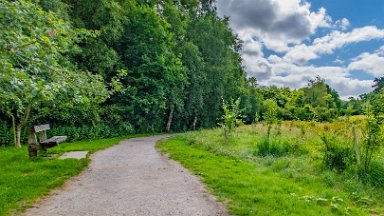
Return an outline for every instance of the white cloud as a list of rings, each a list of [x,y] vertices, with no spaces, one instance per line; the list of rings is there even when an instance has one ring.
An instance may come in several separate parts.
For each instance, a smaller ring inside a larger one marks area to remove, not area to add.
[[[318,75],[325,79],[326,83],[338,91],[340,95],[343,99],[347,99],[348,97],[355,96],[371,91],[373,82],[372,80],[361,80],[354,78],[348,77],[348,69],[343,67],[317,67],[312,65],[310,66],[298,66],[290,63],[284,62],[280,62],[271,65],[272,73],[277,74],[266,81],[261,81],[261,85],[274,85],[282,87],[301,88],[306,86],[309,80],[313,78]]]
[[[337,20],[335,23],[335,27],[340,29],[344,31],[347,30],[350,25],[350,21],[348,19],[344,18],[340,20]]]
[[[300,88],[306,86],[309,80],[318,75],[325,79],[328,84],[339,92],[342,98],[346,98],[368,92],[372,90],[373,80],[361,80],[352,77],[351,72],[356,70],[365,72],[373,76],[378,76],[384,74],[384,46],[373,53],[363,53],[351,60],[337,58],[332,62],[337,65],[332,67],[309,65],[310,61],[332,54],[337,50],[349,45],[367,41],[384,39],[384,29],[379,29],[374,26],[366,26],[349,30],[352,23],[346,18],[332,21],[325,8],[320,8],[316,11],[311,9],[311,4],[305,0],[218,0],[218,15],[230,17],[230,24],[243,42],[243,48],[242,55],[248,76],[255,76],[261,85],[274,85],[283,87]],[[325,28],[328,34],[312,39],[320,28]],[[276,53],[268,56],[263,52],[266,47]]]
[[[294,47],[286,53],[285,58],[289,60],[294,63],[298,63],[302,64],[307,62],[311,60],[319,58],[322,54],[332,54],[335,50],[343,47],[350,44],[377,39],[384,39],[384,30],[378,28],[374,26],[368,26],[364,27],[355,29],[350,32],[346,32],[334,31],[327,35],[323,37],[314,39],[313,43],[308,46],[304,44],[301,44]]]
[[[371,75],[376,77],[383,76],[384,74],[384,46],[379,49],[373,53],[366,53],[368,52],[363,53],[356,58],[353,59],[353,62],[349,63],[348,70],[352,71],[356,70],[363,71]]]
[[[259,41],[249,40],[247,41],[242,41],[244,42],[242,52],[244,54],[248,54],[254,56],[262,56],[264,55],[262,49],[263,46],[262,45]]]
[[[333,62],[333,63],[338,64],[343,64],[346,62],[340,59],[335,59]]]

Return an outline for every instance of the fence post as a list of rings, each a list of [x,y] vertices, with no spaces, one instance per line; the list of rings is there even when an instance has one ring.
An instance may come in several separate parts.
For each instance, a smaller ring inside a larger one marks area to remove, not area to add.
[[[352,127],[352,128],[354,139],[354,148],[356,156],[357,164],[357,166],[359,169],[361,162],[359,151],[358,142],[356,132],[355,126]]]

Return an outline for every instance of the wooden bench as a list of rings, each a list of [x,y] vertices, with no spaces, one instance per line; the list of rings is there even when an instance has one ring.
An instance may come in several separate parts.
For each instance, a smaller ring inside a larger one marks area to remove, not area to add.
[[[34,135],[36,143],[39,143],[40,146],[43,151],[46,151],[46,149],[52,147],[56,146],[60,143],[64,142],[67,138],[67,136],[55,136],[48,139],[47,140],[47,136],[46,131],[50,129],[50,125],[48,124],[44,124],[46,125],[42,125],[34,126]],[[38,134],[38,138],[37,136]]]

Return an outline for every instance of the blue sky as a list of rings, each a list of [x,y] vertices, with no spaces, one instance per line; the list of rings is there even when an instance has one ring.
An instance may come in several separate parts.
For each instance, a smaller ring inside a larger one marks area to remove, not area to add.
[[[242,55],[248,76],[255,76],[261,85],[287,86],[293,88],[299,88],[307,85],[308,80],[318,75],[325,79],[329,85],[337,90],[343,98],[354,97],[372,90],[372,80],[376,77],[384,75],[384,1],[380,0],[365,1],[361,0],[218,0],[217,4],[219,15],[230,17],[230,25],[244,42]]]
[[[369,25],[373,25],[382,26],[384,23],[383,15],[384,13],[384,2],[381,0],[319,0],[312,0],[310,2],[314,10],[318,10],[321,6],[322,7],[326,8],[329,15],[336,20],[340,19],[345,18],[349,19],[352,27],[359,27]]]

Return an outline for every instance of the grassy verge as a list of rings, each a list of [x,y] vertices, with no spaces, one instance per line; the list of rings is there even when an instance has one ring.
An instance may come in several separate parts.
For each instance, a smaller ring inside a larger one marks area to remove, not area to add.
[[[261,125],[240,127],[230,140],[224,140],[221,129],[196,132],[160,141],[157,146],[164,153],[169,154],[171,158],[181,162],[187,168],[200,177],[212,192],[227,205],[231,214],[238,215],[383,215],[384,206],[382,202],[384,195],[383,186],[374,186],[360,182],[353,171],[346,171],[341,173],[335,170],[328,170],[323,167],[321,153],[323,145],[320,138],[315,134],[320,130],[317,125],[312,126],[308,124],[304,135],[299,127],[295,128],[288,125],[283,125],[281,135],[275,136],[274,140],[294,146],[295,151],[277,156],[271,155],[263,156],[259,153],[265,134],[265,127]],[[334,128],[338,125],[327,125]]]
[[[60,160],[56,157],[52,158],[48,157],[39,157],[32,160],[28,158],[27,146],[17,150],[13,147],[0,147],[0,216],[7,215],[20,211],[31,206],[37,198],[48,194],[50,190],[63,184],[67,179],[80,173],[88,164],[90,160],[88,159],[77,160],[73,159]],[[135,137],[147,136],[149,135],[132,135],[123,137],[75,142],[69,143],[64,143],[54,148],[48,149],[48,155],[53,154],[59,155],[65,152],[72,151],[88,151],[91,153],[109,147],[118,143],[122,140]]]

